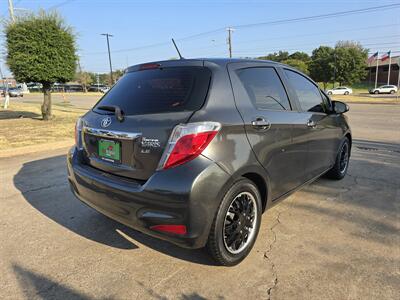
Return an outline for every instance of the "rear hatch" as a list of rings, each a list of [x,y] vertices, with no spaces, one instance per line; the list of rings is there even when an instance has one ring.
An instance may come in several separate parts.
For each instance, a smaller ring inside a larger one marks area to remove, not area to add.
[[[170,67],[161,67],[153,64],[153,66],[126,73],[107,94],[103,96],[90,113],[85,116],[83,122],[82,135],[83,147],[86,159],[86,163],[105,172],[116,175],[141,180],[147,180],[156,170],[173,128],[178,124],[187,122],[192,114],[204,104],[207,94],[212,73],[207,68],[196,66]],[[120,115],[114,109],[122,111]]]

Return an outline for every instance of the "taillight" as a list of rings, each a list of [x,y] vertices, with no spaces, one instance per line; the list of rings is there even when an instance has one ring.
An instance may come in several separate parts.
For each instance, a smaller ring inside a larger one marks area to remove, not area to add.
[[[175,127],[171,135],[164,153],[159,164],[158,169],[168,169],[185,163],[199,156],[206,148],[221,128],[221,124],[217,122],[197,122],[199,123],[180,124]]]
[[[157,231],[171,233],[176,234],[183,235],[187,233],[187,230],[185,225],[155,225],[150,227],[150,229]]]
[[[82,118],[78,118],[76,123],[75,126],[75,144],[78,149],[81,149],[82,147],[81,133],[82,129],[82,125],[83,123]]]
[[[157,63],[146,63],[148,64],[144,64],[140,65],[139,70],[143,70],[156,69],[160,68],[161,65]]]

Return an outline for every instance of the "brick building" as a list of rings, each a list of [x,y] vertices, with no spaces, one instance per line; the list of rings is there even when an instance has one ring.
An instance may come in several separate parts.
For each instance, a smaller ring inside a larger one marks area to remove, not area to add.
[[[389,65],[389,59],[383,61],[378,59],[378,85],[387,84]],[[399,72],[400,56],[392,56],[391,61],[390,80],[389,84],[397,85],[398,81]],[[376,60],[369,64],[367,69],[368,71],[367,77],[365,80],[366,82],[373,83],[375,82],[376,70]]]

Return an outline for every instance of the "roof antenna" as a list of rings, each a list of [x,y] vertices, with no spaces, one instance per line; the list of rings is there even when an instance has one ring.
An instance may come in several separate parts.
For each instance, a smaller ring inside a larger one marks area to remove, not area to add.
[[[181,60],[184,59],[181,54],[173,38],[172,37],[172,41],[176,50],[177,51],[179,56]]]

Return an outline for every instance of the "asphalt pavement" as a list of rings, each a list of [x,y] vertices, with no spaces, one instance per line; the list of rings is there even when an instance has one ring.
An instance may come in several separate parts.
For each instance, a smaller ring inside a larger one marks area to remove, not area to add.
[[[340,182],[322,178],[278,204],[264,214],[258,239],[249,257],[239,265],[231,268],[215,266],[203,250],[187,250],[147,236],[109,219],[86,206],[73,197],[67,185],[65,159],[66,149],[0,159],[0,299],[238,299],[400,299],[400,105],[375,105],[351,104],[348,115],[352,124],[354,141],[348,176]]]

